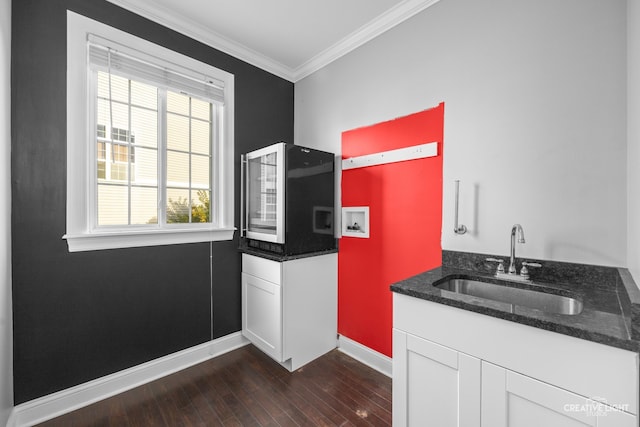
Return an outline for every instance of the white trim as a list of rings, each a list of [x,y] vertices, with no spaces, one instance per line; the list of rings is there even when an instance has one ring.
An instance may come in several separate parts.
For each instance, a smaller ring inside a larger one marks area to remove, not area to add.
[[[139,4],[142,2],[135,0],[108,0],[109,2],[187,36],[191,38],[246,62],[292,82],[292,69],[242,44],[232,40],[192,20],[180,15],[174,11],[157,4]]]
[[[423,144],[371,154],[342,159],[342,171],[357,168],[380,165],[398,162],[438,156],[437,146],[437,142],[433,142]]]
[[[145,363],[86,383],[21,404],[14,408],[13,419],[13,424],[17,427],[31,426],[48,420],[139,386],[213,358],[248,344],[248,340],[242,336],[240,332],[238,332]]]
[[[392,378],[392,358],[380,353],[342,335],[339,335],[338,342],[338,349],[344,353],[388,377]]]
[[[67,240],[69,252],[74,252],[123,248],[192,243],[216,241],[232,240],[236,228],[229,229],[196,229],[158,230],[122,232],[116,233],[70,234],[64,235],[62,238]]]
[[[139,0],[107,0],[112,3],[203,43],[294,83],[320,69],[406,20],[440,0],[405,0],[352,33],[343,39],[294,69],[226,37],[198,23],[164,7],[146,2],[142,5]]]
[[[438,2],[440,0],[405,0],[355,31],[340,41],[336,43],[310,59],[295,69],[292,74],[293,80],[295,83],[368,42],[427,8]]]

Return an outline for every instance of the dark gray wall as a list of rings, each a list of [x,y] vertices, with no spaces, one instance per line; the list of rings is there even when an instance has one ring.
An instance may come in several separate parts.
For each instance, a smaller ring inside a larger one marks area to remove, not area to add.
[[[20,403],[106,375],[210,340],[240,330],[240,261],[238,241],[167,246],[75,253],[69,253],[61,236],[65,233],[66,181],[66,10],[71,10],[235,74],[236,226],[239,212],[239,154],[279,140],[293,141],[293,84],[102,0],[13,0],[12,26],[12,223],[15,404]]]

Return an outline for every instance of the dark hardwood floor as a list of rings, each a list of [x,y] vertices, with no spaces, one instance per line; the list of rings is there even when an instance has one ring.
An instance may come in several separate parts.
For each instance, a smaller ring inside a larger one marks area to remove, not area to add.
[[[291,373],[252,346],[248,345],[218,357],[41,424],[39,426],[172,426],[391,426],[391,379],[336,350]]]

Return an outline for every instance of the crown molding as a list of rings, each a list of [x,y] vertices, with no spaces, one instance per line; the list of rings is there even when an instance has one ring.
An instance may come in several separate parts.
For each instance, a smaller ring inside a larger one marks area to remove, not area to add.
[[[192,20],[179,15],[173,11],[164,7],[134,0],[106,0],[111,3],[123,8],[191,38],[246,62],[292,82],[292,69],[242,44],[232,40]]]
[[[192,20],[179,15],[173,11],[161,6],[134,0],[108,0],[109,2],[153,21],[264,70],[294,83],[320,69],[425,9],[441,0],[405,0],[307,61],[295,69],[287,66],[244,45],[228,38]]]
[[[345,55],[408,19],[441,0],[405,0],[350,34],[343,39],[312,58],[300,66],[293,70],[292,76],[294,82],[298,81]]]

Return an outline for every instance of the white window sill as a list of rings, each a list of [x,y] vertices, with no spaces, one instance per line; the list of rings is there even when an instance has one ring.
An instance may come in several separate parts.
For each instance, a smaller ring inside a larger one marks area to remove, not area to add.
[[[236,228],[198,228],[196,229],[150,230],[125,231],[92,233],[82,234],[67,234],[62,237],[67,240],[69,252],[75,252],[110,249],[164,245],[217,241],[232,240]]]

